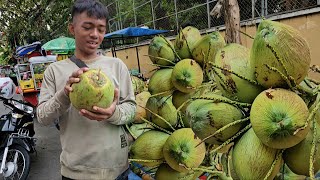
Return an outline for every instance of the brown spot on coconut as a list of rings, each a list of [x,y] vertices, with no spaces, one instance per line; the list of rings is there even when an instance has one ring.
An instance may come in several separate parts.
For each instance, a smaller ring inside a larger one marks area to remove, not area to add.
[[[191,26],[188,26],[179,31],[179,34],[176,36],[175,41],[174,47],[177,53],[181,59],[192,58],[192,54],[191,53],[196,46],[195,46],[197,41],[201,39],[201,35],[199,30],[196,28]]]
[[[233,100],[248,103],[252,103],[255,98],[263,89],[262,87],[254,83],[255,79],[254,70],[249,64],[249,49],[239,44],[232,43],[227,45],[221,49],[217,52],[215,61],[214,65],[217,67],[213,67],[215,70],[215,74],[216,80],[218,87],[222,92],[224,96],[228,97]],[[224,58],[221,57],[222,53]]]
[[[201,85],[203,80],[203,73],[201,68],[200,65],[193,60],[191,59],[186,59],[179,61],[174,67],[171,75],[171,79],[174,87],[180,91],[186,93],[190,93],[195,91],[197,87]]]
[[[216,52],[221,48],[225,46],[225,42],[224,39],[218,31],[216,31],[209,34],[203,36],[196,44],[192,52],[192,56],[196,62],[203,66],[206,61],[213,62],[214,62]]]
[[[285,89],[276,88],[278,89],[269,89],[262,92],[257,96],[252,105],[250,112],[250,119],[252,127],[256,134],[263,143],[271,148],[282,149],[288,148],[294,146],[303,140],[306,136],[310,128],[307,128],[300,130],[296,133],[297,130],[305,126],[309,114],[308,109],[303,99],[293,92]],[[274,98],[270,98],[271,95]]]
[[[189,171],[188,168],[195,168],[200,166],[205,157],[206,149],[203,143],[196,147],[201,141],[201,139],[197,138],[191,128],[182,128],[175,131],[170,135],[165,144],[163,148],[163,154],[166,161],[169,166],[173,169],[180,172],[186,173]]]
[[[91,111],[93,111],[93,106],[97,106],[103,108],[107,108],[112,104],[114,97],[114,91],[115,87],[114,87],[113,83],[108,76],[99,70],[95,69],[90,69],[79,76],[81,82],[72,84],[73,91],[69,93],[70,100],[73,106],[79,110],[84,109]]]
[[[170,129],[169,123],[172,127],[176,126],[178,122],[178,118],[177,111],[173,104],[172,103],[172,97],[150,97],[147,102],[146,107],[148,109],[154,113],[147,111],[147,114],[148,120],[163,128],[168,129]],[[167,122],[167,123],[163,120],[164,118]],[[162,117],[163,119],[159,118]]]
[[[160,165],[164,159],[163,152],[163,148],[165,143],[169,136],[169,135],[163,132],[158,131],[154,130],[151,130],[144,133],[137,138],[132,145],[130,151],[130,156],[132,159],[147,160],[157,160],[160,162],[138,162],[141,164],[148,167],[154,167]]]
[[[232,105],[222,102],[216,102],[209,100],[197,99],[192,102],[187,108],[186,113],[187,118],[191,123],[191,128],[199,138],[203,139],[214,133],[219,129],[224,126],[235,121],[243,118],[243,114],[241,110]],[[205,142],[211,144],[221,144],[237,133],[243,125],[243,122],[230,127],[214,136],[206,140]],[[214,97],[218,98],[223,99],[224,97],[214,94],[206,94],[205,97]]]
[[[163,37],[159,36],[155,36],[150,43],[148,47],[148,54],[151,60],[154,64],[156,64],[164,66],[170,66],[174,65],[175,58],[176,58],[173,50],[174,50],[173,44],[169,41],[167,40]]]
[[[261,142],[254,132],[252,128],[251,128],[240,138],[238,142],[236,142],[234,147],[232,151],[232,164],[237,176],[241,179],[260,180],[265,178],[271,167],[279,150],[267,147]],[[268,180],[272,180],[276,176],[280,169],[281,165],[284,162],[281,158],[276,164],[272,171],[271,175],[269,176]]]
[[[300,32],[292,27],[278,22],[267,20],[263,20],[259,25],[251,50],[251,58],[250,63],[252,67],[255,67],[257,74],[256,78],[258,82],[267,88],[274,87],[272,88],[281,87],[288,87],[287,82],[282,78],[278,72],[269,69],[266,65],[273,67],[280,71],[280,72],[286,76],[291,76],[298,85],[305,77],[308,73],[309,68],[311,59],[310,49],[307,42]]]

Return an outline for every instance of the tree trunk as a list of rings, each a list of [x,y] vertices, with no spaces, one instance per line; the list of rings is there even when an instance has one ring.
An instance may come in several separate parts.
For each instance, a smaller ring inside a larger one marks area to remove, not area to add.
[[[241,44],[240,31],[240,13],[239,6],[237,0],[225,0],[224,5],[224,16],[226,31],[225,39],[226,43],[236,43]]]

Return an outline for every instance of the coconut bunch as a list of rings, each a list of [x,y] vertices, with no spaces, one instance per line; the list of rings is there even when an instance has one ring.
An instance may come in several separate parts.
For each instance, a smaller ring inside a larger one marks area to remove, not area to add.
[[[149,168],[155,168],[154,177],[158,179],[194,179],[204,172],[209,173],[210,177],[218,177],[222,179],[273,179],[278,176],[284,164],[291,174],[308,176],[312,179],[320,167],[320,156],[318,148],[320,142],[319,119],[320,96],[318,95],[319,83],[306,76],[310,66],[310,50],[306,41],[296,29],[286,25],[264,19],[259,26],[251,49],[238,44],[226,44],[219,33],[215,32],[202,36],[198,36],[199,31],[192,27],[183,28],[177,36],[173,45],[166,39],[152,41],[149,48],[149,57],[156,65],[157,69],[151,77],[149,83],[148,90],[150,94],[145,106],[146,116],[141,118],[143,122],[151,126],[154,131],[163,133],[158,138],[151,136],[141,141],[137,141],[145,132],[133,142],[144,142],[136,145],[151,152],[155,149],[156,156],[149,155],[145,152],[138,156],[130,156],[132,161],[140,163]],[[155,46],[160,50],[165,49],[167,53],[155,53],[151,55]],[[159,46],[155,45],[156,42],[161,42]]]

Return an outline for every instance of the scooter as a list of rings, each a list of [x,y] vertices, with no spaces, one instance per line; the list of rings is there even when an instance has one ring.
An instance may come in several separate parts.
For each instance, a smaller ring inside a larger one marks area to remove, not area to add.
[[[35,133],[33,121],[34,115],[33,111],[34,111],[33,107],[22,101],[18,100],[12,98],[13,96],[10,92],[12,87],[7,86],[16,86],[10,84],[10,80],[5,82],[1,84],[3,81],[0,77],[0,99],[4,105],[11,110],[10,112],[5,114],[0,117],[0,156],[1,160],[0,175],[5,179],[19,179],[23,180],[27,179],[30,169],[30,157],[29,153],[36,152],[35,147],[36,138],[33,137]],[[11,91],[14,95],[14,90]]]

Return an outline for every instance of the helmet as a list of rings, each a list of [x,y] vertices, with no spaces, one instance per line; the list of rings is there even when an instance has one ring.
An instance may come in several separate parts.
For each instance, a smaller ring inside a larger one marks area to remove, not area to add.
[[[15,93],[16,87],[14,83],[11,78],[7,77],[3,77],[5,78],[0,78],[0,96],[1,96],[7,99],[11,99],[14,95]]]

